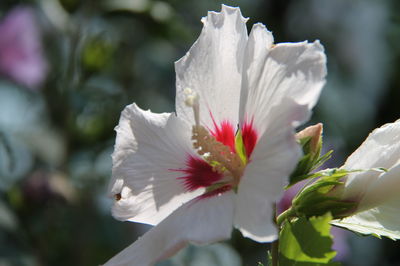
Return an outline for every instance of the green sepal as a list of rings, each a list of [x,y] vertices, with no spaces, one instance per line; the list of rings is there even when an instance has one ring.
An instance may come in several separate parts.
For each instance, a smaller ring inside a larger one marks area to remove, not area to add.
[[[334,189],[339,189],[343,184],[340,179],[351,173],[356,171],[350,171],[343,169],[333,169],[329,169],[318,172],[311,175],[311,178],[319,178],[318,180],[302,189],[292,201],[292,207],[297,215],[304,215],[307,217],[322,215],[329,211],[336,218],[341,218],[352,212],[357,207],[357,202],[342,201],[339,196],[334,193],[329,193]]]
[[[335,257],[336,252],[332,250],[333,239],[330,233],[330,222],[332,219],[331,213],[326,213],[325,215],[308,219],[304,216],[291,221],[286,221],[283,225],[279,238],[279,266],[285,266],[300,265],[304,266],[308,265],[312,266],[321,265],[337,266],[341,264],[331,260]]]
[[[304,153],[307,154],[312,152],[310,148],[311,141],[312,137],[310,136],[306,137],[305,137],[299,140],[298,141],[303,150]]]
[[[372,168],[368,170],[371,170],[381,172],[388,172],[388,169],[387,169],[383,167],[379,167],[377,168]]]
[[[292,173],[289,178],[289,184],[287,188],[301,181],[312,177],[312,173],[311,175],[310,172],[316,169],[328,160],[329,160],[333,151],[329,151],[320,157],[320,153],[322,148],[322,136],[320,139],[316,150],[311,150],[311,143],[312,137],[308,136],[303,138],[298,141],[302,149],[304,155],[300,159],[295,169]]]
[[[328,152],[323,155],[318,157],[315,162],[313,166],[313,167],[312,171],[313,170],[319,167],[325,163],[326,161],[330,159],[333,152],[333,150],[329,150]]]

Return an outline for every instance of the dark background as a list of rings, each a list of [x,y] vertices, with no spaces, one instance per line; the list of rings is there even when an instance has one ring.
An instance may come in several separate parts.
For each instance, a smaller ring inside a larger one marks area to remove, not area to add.
[[[209,0],[177,0],[165,1],[143,0],[60,0],[24,1],[2,0],[0,4],[0,18],[4,19],[15,6],[30,6],[35,14],[43,48],[43,55],[48,67],[43,84],[30,88],[3,72],[0,77],[0,265],[98,265],[106,261],[133,241],[146,230],[147,226],[113,220],[110,214],[111,199],[107,197],[106,191],[111,169],[111,157],[115,136],[113,128],[117,125],[120,113],[125,105],[135,102],[141,107],[156,112],[169,112],[174,110],[175,83],[174,62],[185,54],[200,33],[202,26],[199,19],[210,10],[220,11],[221,2]],[[320,122],[324,124],[325,148],[336,150],[328,166],[338,168],[352,151],[358,147],[372,129],[400,118],[400,2],[395,0],[380,1],[366,0],[243,1],[221,1],[232,6],[240,6],[244,16],[249,17],[248,26],[260,21],[274,33],[275,42],[293,42],[319,39],[326,49],[328,64],[327,82],[310,124]],[[259,244],[244,238],[236,231],[231,241],[204,248],[190,247],[171,260],[159,265],[253,265],[266,260],[268,244]],[[340,244],[345,251],[342,259],[346,265],[400,265],[399,244],[387,239],[381,240],[371,237],[359,237],[350,233],[345,235],[346,245]]]

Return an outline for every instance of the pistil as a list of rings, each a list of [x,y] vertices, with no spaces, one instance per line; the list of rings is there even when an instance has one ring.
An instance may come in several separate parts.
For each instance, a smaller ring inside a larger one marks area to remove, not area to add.
[[[239,183],[245,167],[245,165],[237,153],[231,151],[231,148],[216,140],[215,136],[211,135],[209,131],[204,126],[200,125],[200,113],[199,98],[198,94],[189,88],[185,88],[184,92],[186,96],[185,103],[188,107],[192,107],[195,120],[195,124],[192,129],[192,134],[193,146],[199,155],[212,166],[213,171],[227,176],[228,179],[231,179],[229,183],[235,188]]]
[[[232,177],[232,186],[237,186],[243,173],[244,169],[244,165],[242,161],[239,156],[231,151],[229,147],[216,140],[214,136],[210,135],[209,131],[199,124],[198,126],[193,126],[193,134],[192,138],[194,147],[197,151],[199,155],[202,155],[207,162],[213,167],[213,171],[223,174],[228,171]]]

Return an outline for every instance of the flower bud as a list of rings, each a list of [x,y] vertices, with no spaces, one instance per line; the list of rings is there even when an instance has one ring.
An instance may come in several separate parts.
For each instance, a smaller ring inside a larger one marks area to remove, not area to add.
[[[309,177],[312,171],[316,169],[320,166],[327,160],[330,158],[331,151],[321,156],[320,155],[322,144],[322,135],[323,127],[322,123],[318,123],[318,124],[308,127],[301,131],[296,134],[296,138],[301,146],[303,151],[303,157],[299,161],[296,168],[293,172],[290,177],[290,182],[289,186]]]
[[[318,124],[311,126],[308,127],[304,129],[296,134],[296,139],[299,140],[303,147],[303,151],[306,150],[311,153],[314,154],[319,154],[322,144],[322,137],[323,127],[322,123],[318,123]]]
[[[394,123],[387,124],[380,128],[374,130],[361,145],[347,160],[342,168],[348,170],[362,170],[348,175],[346,178],[343,190],[342,197],[345,200],[352,200],[359,201],[358,207],[358,211],[361,211],[376,207],[394,198],[399,197],[400,179],[400,120]]]
[[[400,239],[400,226],[399,222],[400,204],[400,120],[393,123],[387,124],[373,131],[361,145],[347,160],[342,169],[353,170],[357,170],[349,174],[342,180],[344,184],[342,188],[334,192],[344,201],[354,201],[357,205],[353,212],[346,218],[332,222],[332,224],[363,234],[372,234],[378,236],[384,236],[394,239]]]

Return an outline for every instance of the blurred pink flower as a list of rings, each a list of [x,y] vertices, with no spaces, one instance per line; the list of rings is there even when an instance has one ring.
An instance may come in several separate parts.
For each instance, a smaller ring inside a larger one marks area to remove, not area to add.
[[[34,9],[27,7],[20,6],[13,9],[4,17],[0,23],[0,75],[5,76],[20,84],[28,87],[31,89],[37,89],[43,82],[47,73],[47,63],[44,57],[40,37],[40,31],[35,18]]]
[[[348,256],[349,250],[349,246],[347,242],[347,237],[349,232],[337,227],[332,226],[331,230],[334,240],[333,246],[332,247],[337,253],[335,260],[340,261],[344,259]],[[308,180],[304,180],[294,185],[284,192],[283,196],[277,205],[277,211],[278,215],[289,208],[291,206],[293,198],[296,196],[300,189],[301,189],[306,185]]]
[[[302,181],[300,182],[299,182],[290,187],[289,189],[285,190],[284,194],[280,200],[277,205],[277,211],[278,215],[291,207],[293,198],[294,198],[300,189],[305,186],[307,182],[306,181]]]

